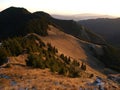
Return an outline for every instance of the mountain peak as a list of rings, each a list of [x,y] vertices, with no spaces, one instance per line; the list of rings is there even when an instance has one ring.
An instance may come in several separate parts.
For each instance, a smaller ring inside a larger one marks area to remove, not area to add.
[[[20,7],[14,7],[12,6],[6,9],[1,12],[3,14],[7,14],[11,15],[16,14],[30,14],[30,13],[27,9]]]
[[[50,17],[52,16],[47,13],[43,11],[39,11],[32,13],[40,17],[44,17],[48,19],[52,18]]]

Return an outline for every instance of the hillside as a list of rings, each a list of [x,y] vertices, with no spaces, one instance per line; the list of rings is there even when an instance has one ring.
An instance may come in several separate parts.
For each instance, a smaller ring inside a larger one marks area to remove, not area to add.
[[[102,19],[97,19],[83,20],[79,21],[79,23],[90,29],[92,31],[100,35],[106,40],[110,43],[117,46],[120,46],[120,39],[119,41],[120,35],[120,19],[119,18],[115,19],[110,19],[104,18]]]
[[[72,20],[61,20],[53,18],[48,14],[44,12],[41,11],[39,12],[30,13],[30,12],[23,8],[10,7],[0,12],[0,30],[1,28],[0,35],[0,39],[4,39],[10,37],[19,36],[23,36],[29,33],[36,33],[40,35],[45,36],[47,35],[47,31],[46,31],[48,27],[48,24],[51,24],[59,28],[66,33],[70,34],[80,39],[94,43],[103,44],[105,44],[106,43],[103,38],[102,38],[98,35],[90,31],[86,28],[81,25],[80,25],[76,22]]]
[[[64,53],[64,54],[73,58],[74,59],[81,60],[79,61],[83,60],[84,62],[88,62],[85,60],[89,60],[88,61],[91,66],[95,66],[96,68],[100,68],[96,66],[98,66],[97,63],[100,64],[100,62],[96,59],[92,55],[93,52],[89,50],[90,45],[92,48],[92,46],[95,47],[96,50],[98,50],[98,54],[102,55],[103,54],[102,49],[103,48],[99,45],[94,44],[84,41],[78,39],[68,34],[66,34],[63,32],[62,32],[58,29],[53,26],[50,26],[50,30],[48,30],[48,36],[46,37],[41,37],[43,41],[44,40],[46,42],[50,42],[51,44],[57,48],[58,48],[58,49],[60,53]],[[91,61],[92,60],[94,61]]]
[[[49,21],[48,22],[58,28],[62,31],[68,34],[74,35],[73,36],[85,41],[86,41],[99,44],[106,44],[105,40],[100,36],[96,34],[93,32],[92,32],[85,27],[72,20],[64,20],[56,19],[52,17],[48,14],[44,12],[34,12],[36,13],[32,13],[40,17],[45,18],[47,18],[45,19]]]
[[[16,89],[20,90],[33,89],[37,90],[42,89],[50,90],[52,89],[69,90],[74,89],[72,90],[77,90],[81,88],[92,89],[99,88],[95,81],[98,76],[102,79],[101,82],[105,84],[105,88],[107,88],[110,90],[119,89],[119,78],[120,66],[119,68],[120,63],[119,54],[120,52],[115,48],[111,46],[100,36],[91,31],[85,27],[72,20],[62,20],[56,19],[52,17],[48,14],[44,12],[39,12],[31,13],[23,8],[10,7],[0,12],[0,41],[1,39],[0,46],[0,90],[11,90]],[[118,78],[113,80],[107,76],[112,74],[118,74],[112,76],[117,76]]]
[[[103,52],[100,45],[98,45],[83,41],[76,38],[70,35],[66,34],[55,27],[50,25],[49,24],[48,35],[49,36],[43,37],[33,33],[26,36],[25,36],[23,40],[26,40],[26,38],[30,39],[31,41],[33,36],[36,37],[37,40],[42,40],[47,44],[48,42],[52,44],[53,48],[55,46],[58,50],[58,55],[62,53],[64,53],[64,55],[68,57],[70,56],[71,59],[75,59],[81,62],[85,62],[87,65],[87,70],[85,71],[87,74],[83,73],[82,77],[73,78],[62,76],[64,75],[58,75],[58,73],[54,73],[50,71],[51,70],[47,68],[45,69],[41,69],[37,68],[37,69],[29,67],[26,66],[26,61],[27,54],[22,54],[18,56],[10,57],[9,56],[9,61],[10,67],[4,66],[1,68],[0,69],[0,81],[2,82],[0,87],[1,89],[5,89],[5,87],[8,89],[21,89],[25,88],[34,89],[32,88],[41,89],[41,88],[44,89],[48,90],[55,89],[61,89],[63,90],[68,89],[66,90],[72,89],[77,90],[80,88],[90,88],[88,89],[99,88],[95,85],[91,85],[93,84],[97,76],[101,77],[104,81],[106,86],[110,90],[114,89],[114,87],[119,90],[119,86],[117,84],[110,80],[107,80],[106,76],[98,71],[104,71],[104,65],[95,58],[92,51],[90,51],[90,47],[94,47],[95,51],[96,49],[97,54],[102,55],[103,53]],[[88,77],[90,73],[94,74],[93,78],[90,78]],[[92,84],[90,85],[88,87],[88,84]],[[34,37],[33,40],[35,39]]]
[[[29,33],[36,33],[42,35],[47,35],[47,31],[46,30],[47,26],[47,22],[44,21],[46,20],[43,20],[36,16],[31,14],[30,12],[23,8],[10,7],[0,12],[0,40],[3,39],[10,37],[19,36],[23,36]]]

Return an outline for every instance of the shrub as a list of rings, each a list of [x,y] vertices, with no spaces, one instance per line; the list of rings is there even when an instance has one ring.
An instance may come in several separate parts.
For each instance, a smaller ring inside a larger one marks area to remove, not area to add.
[[[2,42],[2,46],[8,53],[10,55],[16,56],[22,53],[23,50],[19,41],[18,38],[12,38],[14,39],[9,39]]]
[[[66,64],[70,64],[71,59],[70,61],[70,57],[64,56],[64,54],[61,54],[60,57]]]
[[[56,47],[51,47],[53,46],[49,43],[47,43],[48,48],[48,52],[50,52],[54,54],[58,53],[58,49],[54,48]]]
[[[45,68],[44,62],[41,56],[39,55],[31,54],[27,57],[29,58],[26,60],[26,65],[29,66],[36,68],[41,68],[41,69]]]
[[[86,69],[86,65],[83,63],[82,62],[81,69],[85,71]]]
[[[74,78],[75,77],[79,77],[80,69],[80,68],[72,64],[71,64],[69,68],[69,76]]]

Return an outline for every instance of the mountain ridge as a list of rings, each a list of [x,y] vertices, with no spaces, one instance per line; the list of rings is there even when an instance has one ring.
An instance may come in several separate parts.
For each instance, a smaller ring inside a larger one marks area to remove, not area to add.
[[[9,14],[10,16],[9,12],[10,13],[13,15],[15,13],[20,14],[24,13],[22,14],[30,14],[30,12],[26,9],[22,7],[14,7],[12,6],[8,8],[0,12],[4,14]],[[12,11],[12,12],[11,13],[11,11]],[[17,12],[16,13],[16,11],[17,11]]]
[[[1,35],[0,34],[1,39],[3,37],[4,39],[4,35],[8,37],[14,36],[17,35],[24,35],[28,33],[28,32],[33,33],[35,32],[41,35],[47,35],[47,30],[46,32],[48,25],[48,24],[52,24],[56,26],[62,28],[60,29],[66,33],[70,34],[80,39],[82,39],[90,42],[102,44],[105,44],[105,41],[100,37],[99,37],[95,34],[90,31],[86,28],[82,28],[85,26],[80,25],[76,22],[72,20],[61,20],[53,18],[48,14],[44,12],[39,12],[31,13],[26,10],[27,9],[21,8],[19,8],[11,7],[7,9],[2,11],[1,13],[0,11],[0,19],[1,17],[0,24],[1,22],[0,29],[3,31],[0,31]],[[8,16],[8,18],[6,15],[2,15],[3,12],[6,12]],[[92,38],[93,34],[95,37],[93,38],[99,39],[99,41]],[[27,14],[22,11],[28,12],[28,13]],[[19,12],[19,14],[16,13]],[[11,12],[16,12],[14,13]],[[13,15],[10,14],[12,13]],[[7,27],[4,26],[9,26]]]
[[[115,63],[115,65],[118,65],[119,63],[119,58],[115,58],[120,56],[117,55],[119,54],[119,50],[117,50],[112,47],[100,36],[91,31],[87,28],[83,26],[72,20],[61,20],[53,18],[48,14],[44,12],[34,12],[36,13],[25,14],[21,14],[19,18],[18,17],[15,13],[14,15],[15,15],[14,17],[10,15],[11,16],[6,19],[6,16],[2,15],[4,16],[4,19],[0,19],[0,30],[1,28],[0,34],[0,38],[1,40],[7,38],[11,38],[18,36],[24,36],[30,33],[35,33],[41,36],[48,36],[48,31],[49,27],[47,26],[52,25],[57,28],[61,31],[62,31],[75,37],[86,42],[92,43],[95,44],[101,45],[106,53],[106,55],[98,55],[96,54],[96,50],[94,50],[94,46],[88,46],[93,52],[93,56],[99,60],[100,60],[105,64],[109,66],[115,68],[113,69],[117,69],[117,66],[114,66],[113,63],[110,63],[106,60],[104,62],[104,59],[110,59],[112,61],[110,62],[114,62],[114,57],[118,63]],[[18,10],[20,9],[22,12],[23,8],[15,8],[12,7],[17,13],[16,9]],[[9,13],[11,10],[12,9],[10,8],[6,10],[10,10]],[[113,51],[115,52],[110,52]],[[0,15],[1,17],[1,13]],[[112,54],[112,58],[111,56]],[[118,69],[119,71],[119,68]]]
[[[23,12],[19,12],[23,14],[18,15],[14,13],[14,16],[9,14],[6,16],[3,15],[4,19],[0,19],[0,37],[2,34],[1,40],[0,51],[0,85],[0,89],[8,88],[9,89],[58,89],[62,90],[71,89],[77,90],[82,88],[87,89],[94,89],[92,88],[98,89],[98,85],[93,85],[96,79],[96,76],[98,76],[104,80],[105,84],[105,88],[112,89],[114,88],[119,89],[119,84],[117,81],[116,83],[107,78],[107,75],[112,74],[117,74],[120,70],[119,66],[120,64],[119,56],[119,52],[108,44],[102,37],[96,34],[85,27],[72,20],[62,20],[56,19],[52,17],[48,14],[44,12],[38,12],[27,14]],[[119,71],[117,72],[109,68],[111,68]],[[20,8],[14,8],[17,9],[22,9]],[[11,12],[11,8],[10,11],[6,12]],[[1,11],[0,16],[1,18]],[[4,40],[2,38],[3,38],[4,36]]]
[[[120,45],[119,41],[120,42],[119,38],[120,34],[119,36],[120,30],[120,25],[119,27],[120,22],[120,18],[112,19],[107,18],[103,18],[101,19],[91,19],[87,20],[79,21],[79,23],[87,27],[92,31],[97,33],[104,37],[108,42],[114,45],[119,46]]]

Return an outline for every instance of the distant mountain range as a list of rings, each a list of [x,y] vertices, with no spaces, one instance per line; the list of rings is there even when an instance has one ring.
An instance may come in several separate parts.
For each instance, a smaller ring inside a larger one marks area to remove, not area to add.
[[[103,36],[103,38],[107,40],[109,42],[115,45],[120,46],[120,18],[113,19],[103,18],[101,19],[95,19],[83,20],[79,21],[79,23],[90,29],[92,31],[102,36]]]
[[[71,19],[76,21],[81,20],[93,19],[102,18],[116,18],[118,17],[108,15],[96,14],[85,13],[83,14],[68,15],[60,15],[54,14],[52,15],[54,18],[66,20],[71,20]]]

